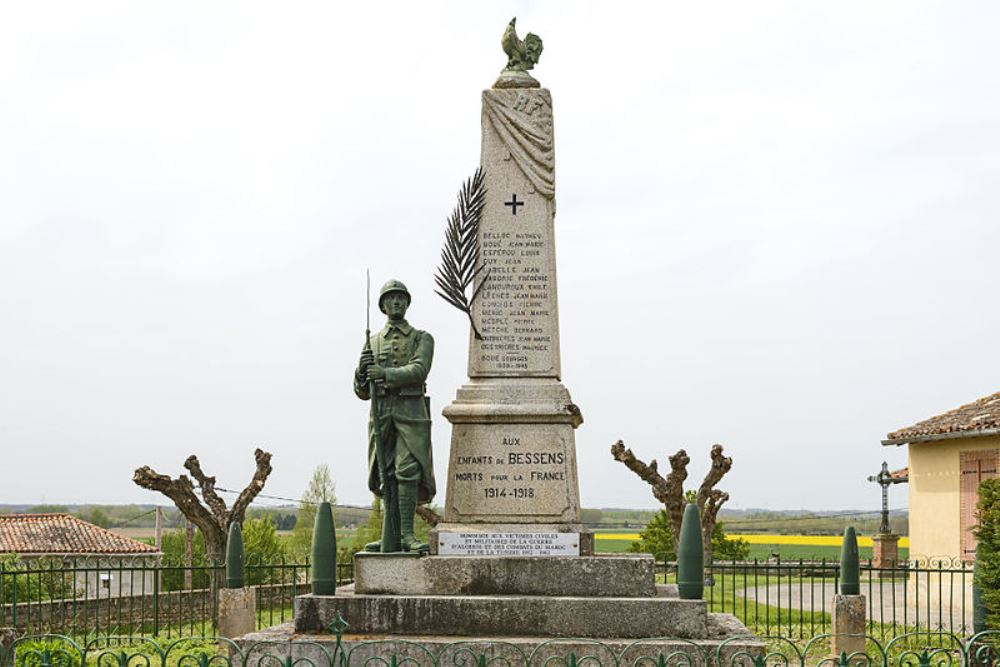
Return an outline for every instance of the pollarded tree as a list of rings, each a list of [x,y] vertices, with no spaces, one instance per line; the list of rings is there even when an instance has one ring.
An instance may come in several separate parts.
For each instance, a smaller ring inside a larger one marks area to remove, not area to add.
[[[663,504],[669,519],[673,542],[673,552],[677,554],[680,531],[686,500],[683,484],[688,475],[687,469],[690,459],[683,448],[668,458],[672,470],[665,479],[659,472],[656,459],[652,460],[647,464],[640,460],[620,440],[611,447],[612,457],[623,464],[650,485],[654,497]],[[729,494],[714,487],[732,467],[732,458],[723,456],[723,447],[716,443],[711,450],[712,465],[695,494],[695,501],[701,512],[703,550],[706,566],[712,562],[713,549],[712,537],[720,508],[729,498]]]
[[[204,539],[207,559],[211,562],[220,563],[224,561],[227,536],[231,523],[242,524],[248,506],[261,491],[272,469],[270,464],[271,454],[258,448],[255,452],[256,468],[251,480],[238,495],[230,509],[216,491],[216,478],[205,475],[196,456],[192,455],[186,459],[184,466],[199,484],[201,499],[195,492],[194,484],[186,474],[175,479],[158,473],[147,466],[136,469],[133,480],[138,486],[162,493],[172,500],[181,513],[199,529]]]

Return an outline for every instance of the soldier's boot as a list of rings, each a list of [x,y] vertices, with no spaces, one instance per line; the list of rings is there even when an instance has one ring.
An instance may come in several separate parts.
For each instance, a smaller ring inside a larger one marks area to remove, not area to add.
[[[404,551],[425,553],[429,551],[428,544],[419,541],[414,534],[414,519],[417,503],[417,482],[401,483],[398,486],[399,508],[400,512],[401,544]]]
[[[366,552],[381,552],[381,540],[377,540],[365,544],[363,550]]]

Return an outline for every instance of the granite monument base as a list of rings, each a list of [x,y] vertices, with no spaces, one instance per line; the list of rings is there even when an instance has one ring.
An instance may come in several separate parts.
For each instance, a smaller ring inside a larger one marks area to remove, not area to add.
[[[734,616],[727,614],[708,614],[706,637],[695,641],[667,638],[633,640],[617,638],[563,639],[502,635],[468,638],[445,635],[430,636],[390,635],[367,636],[355,634],[351,627],[340,638],[340,653],[335,652],[339,639],[328,632],[304,635],[296,632],[291,622],[246,635],[235,641],[247,653],[249,665],[264,655],[288,657],[297,664],[303,658],[316,667],[347,667],[389,663],[390,656],[395,656],[397,664],[405,662],[413,667],[463,664],[472,655],[482,655],[487,663],[529,667],[542,667],[547,664],[569,664],[569,655],[574,655],[577,664],[622,665],[646,664],[655,666],[661,656],[670,664],[682,664],[688,667],[706,667],[731,664],[737,655],[752,657],[765,655],[765,645],[748,631]]]
[[[355,594],[352,585],[339,590],[336,596],[301,595],[295,598],[294,610],[296,632],[320,632],[328,630],[338,616],[347,621],[353,632],[371,635],[442,635],[477,637],[502,635],[545,638],[566,637],[590,637],[640,638],[666,636],[695,639],[705,638],[707,631],[707,605],[705,601],[657,597],[563,597],[508,595],[481,596],[433,595],[414,595],[404,596]]]
[[[471,380],[458,390],[456,399],[442,411],[453,425],[443,522],[431,532],[431,554],[463,556],[576,556],[593,554],[593,537],[581,526],[574,432],[583,419],[565,387],[555,378],[492,378]]]
[[[379,595],[500,595],[594,597],[656,597],[655,564],[653,557],[645,554],[569,558],[533,557],[456,557],[442,556],[422,558],[395,557],[390,554],[357,554],[354,560],[355,594]]]

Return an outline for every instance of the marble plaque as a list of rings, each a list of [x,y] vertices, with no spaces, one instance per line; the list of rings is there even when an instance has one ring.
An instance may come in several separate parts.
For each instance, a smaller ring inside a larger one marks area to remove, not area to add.
[[[457,533],[445,532],[438,535],[438,554],[452,556],[580,556],[580,537],[578,533],[513,533],[463,532]]]

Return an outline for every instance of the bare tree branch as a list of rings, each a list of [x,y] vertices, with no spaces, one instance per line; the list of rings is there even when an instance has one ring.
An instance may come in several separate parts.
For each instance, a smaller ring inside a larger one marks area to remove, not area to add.
[[[219,523],[224,523],[228,514],[227,506],[224,501],[215,491],[216,478],[213,476],[210,477],[205,475],[201,468],[200,463],[196,455],[192,454],[184,461],[184,466],[191,474],[198,483],[205,503],[213,513]]]
[[[201,530],[206,540],[206,546],[215,541],[222,534],[214,516],[200,501],[195,493],[193,484],[187,476],[181,475],[176,479],[157,473],[148,466],[144,466],[134,471],[133,482],[143,488],[160,492],[172,500],[181,513]],[[223,545],[226,539],[222,536]]]
[[[722,506],[729,498],[729,494],[718,489],[714,488],[731,469],[733,463],[731,458],[723,455],[723,447],[719,444],[714,444],[711,450],[710,456],[712,464],[698,490],[697,501],[702,513],[702,534],[703,548],[706,562],[711,564],[713,556],[712,533],[717,522],[717,515]]]
[[[229,523],[242,523],[247,507],[264,487],[267,478],[272,471],[270,463],[271,457],[270,453],[258,448],[254,452],[256,463],[256,469],[250,482],[241,492],[234,503],[230,514]]]
[[[206,555],[211,562],[221,562],[224,556],[228,530],[231,523],[242,523],[247,507],[262,489],[267,477],[272,471],[270,464],[271,454],[257,449],[255,453],[257,469],[250,483],[239,495],[231,510],[227,511],[225,503],[215,491],[215,477],[205,475],[196,456],[192,455],[185,461],[184,466],[199,483],[204,504],[195,492],[194,483],[184,474],[175,479],[158,473],[145,465],[135,470],[133,481],[142,488],[160,492],[172,500],[185,517],[198,527],[205,539]]]
[[[699,488],[697,497],[699,506],[703,507],[707,498],[708,498],[715,486],[731,469],[733,463],[731,458],[723,456],[723,448],[719,443],[712,446],[710,455],[712,464],[703,481]]]
[[[655,498],[663,503],[669,517],[673,535],[675,554],[679,545],[680,530],[686,501],[683,484],[688,475],[687,469],[690,459],[685,450],[681,449],[669,457],[671,471],[665,479],[657,470],[657,462],[653,460],[647,465],[636,457],[630,449],[626,449],[623,442],[619,440],[610,448],[613,458],[622,463],[649,485]],[[706,564],[711,564],[713,553],[711,539],[721,506],[729,499],[729,494],[714,487],[732,469],[732,458],[723,456],[723,447],[717,443],[711,450],[711,466],[697,492],[696,501],[701,513],[702,527],[702,538]]]
[[[632,471],[651,486],[654,497],[664,505],[670,519],[673,536],[675,553],[678,546],[681,522],[683,518],[684,498],[683,482],[687,477],[686,467],[690,460],[685,450],[681,449],[668,458],[672,470],[665,479],[658,473],[658,465],[655,459],[647,465],[636,457],[631,450],[625,448],[623,441],[619,440],[611,448],[612,456]]]
[[[631,450],[626,448],[623,441],[619,440],[612,446],[611,451],[613,458],[623,464],[651,486],[653,495],[661,502],[667,502],[670,494],[667,480],[658,473],[656,460],[652,460],[648,465],[637,458]]]

